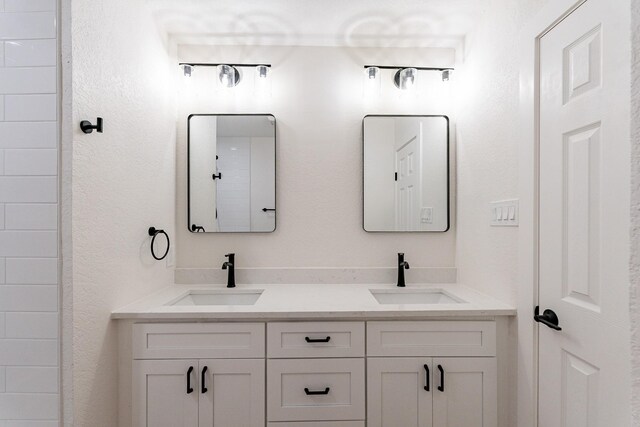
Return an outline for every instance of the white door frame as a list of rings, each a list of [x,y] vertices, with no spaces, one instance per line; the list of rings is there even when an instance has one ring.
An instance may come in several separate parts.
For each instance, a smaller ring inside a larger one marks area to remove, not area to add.
[[[538,189],[539,167],[539,90],[539,48],[540,38],[587,0],[555,0],[549,4],[520,31],[520,126],[522,138],[519,149],[519,198],[520,220],[518,234],[519,243],[518,254],[518,287],[517,312],[518,316],[517,381],[517,427],[538,427],[537,411],[538,403],[538,326],[533,320],[533,311],[538,302],[538,214],[539,204]]]

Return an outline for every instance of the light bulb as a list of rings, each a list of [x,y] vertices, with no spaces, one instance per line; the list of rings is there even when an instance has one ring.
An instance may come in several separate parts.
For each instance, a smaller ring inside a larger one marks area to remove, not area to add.
[[[398,71],[394,77],[394,81],[397,87],[402,90],[410,90],[415,87],[416,83],[417,75],[417,68],[405,68]]]
[[[237,68],[229,65],[219,65],[217,68],[219,80],[223,88],[233,88],[239,83],[240,79],[240,74]]]
[[[183,66],[183,72],[185,77],[190,77],[192,76],[193,68],[191,65],[185,64]]]

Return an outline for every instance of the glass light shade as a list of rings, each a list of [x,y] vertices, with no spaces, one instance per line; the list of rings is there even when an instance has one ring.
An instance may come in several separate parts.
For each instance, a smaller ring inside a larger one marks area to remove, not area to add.
[[[416,87],[417,79],[417,74],[418,70],[415,68],[404,68],[397,73],[395,78],[395,82],[397,87],[402,90],[410,90]]]
[[[365,96],[374,96],[379,94],[381,86],[381,75],[379,67],[368,67],[364,69],[364,79],[363,84]]]
[[[229,65],[218,65],[217,68],[217,72],[220,83],[223,88],[233,88],[239,83],[240,79],[240,74],[237,68]]]
[[[271,90],[271,85],[270,70],[268,66],[264,65],[259,65],[255,68],[254,81],[254,86],[256,94],[263,95],[268,95]]]
[[[190,65],[185,64],[184,66],[183,64],[183,72],[185,77],[192,77],[193,67]]]

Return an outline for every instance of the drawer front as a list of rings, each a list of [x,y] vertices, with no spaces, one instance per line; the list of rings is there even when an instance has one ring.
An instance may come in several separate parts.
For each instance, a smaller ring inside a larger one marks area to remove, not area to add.
[[[134,359],[227,358],[265,358],[265,325],[261,323],[165,323],[161,324],[133,324],[133,351]]]
[[[379,322],[367,322],[367,356],[496,356],[496,330],[495,321],[381,321]]]
[[[293,322],[291,323],[268,323],[267,328],[267,353],[269,358],[313,358],[346,357],[363,357],[365,349],[365,329],[364,322]]]
[[[365,374],[364,359],[275,359],[267,361],[267,415],[269,421],[321,421],[344,420],[365,420]]]
[[[365,421],[327,421],[325,422],[283,422],[285,423],[277,422],[272,422],[268,423],[268,427],[365,427]]]

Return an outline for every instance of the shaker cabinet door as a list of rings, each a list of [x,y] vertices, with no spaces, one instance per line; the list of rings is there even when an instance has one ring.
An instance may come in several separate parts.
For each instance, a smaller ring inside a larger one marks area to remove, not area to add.
[[[133,426],[138,427],[198,427],[198,376],[198,360],[135,360],[133,364],[133,394],[132,398],[133,414]]]

